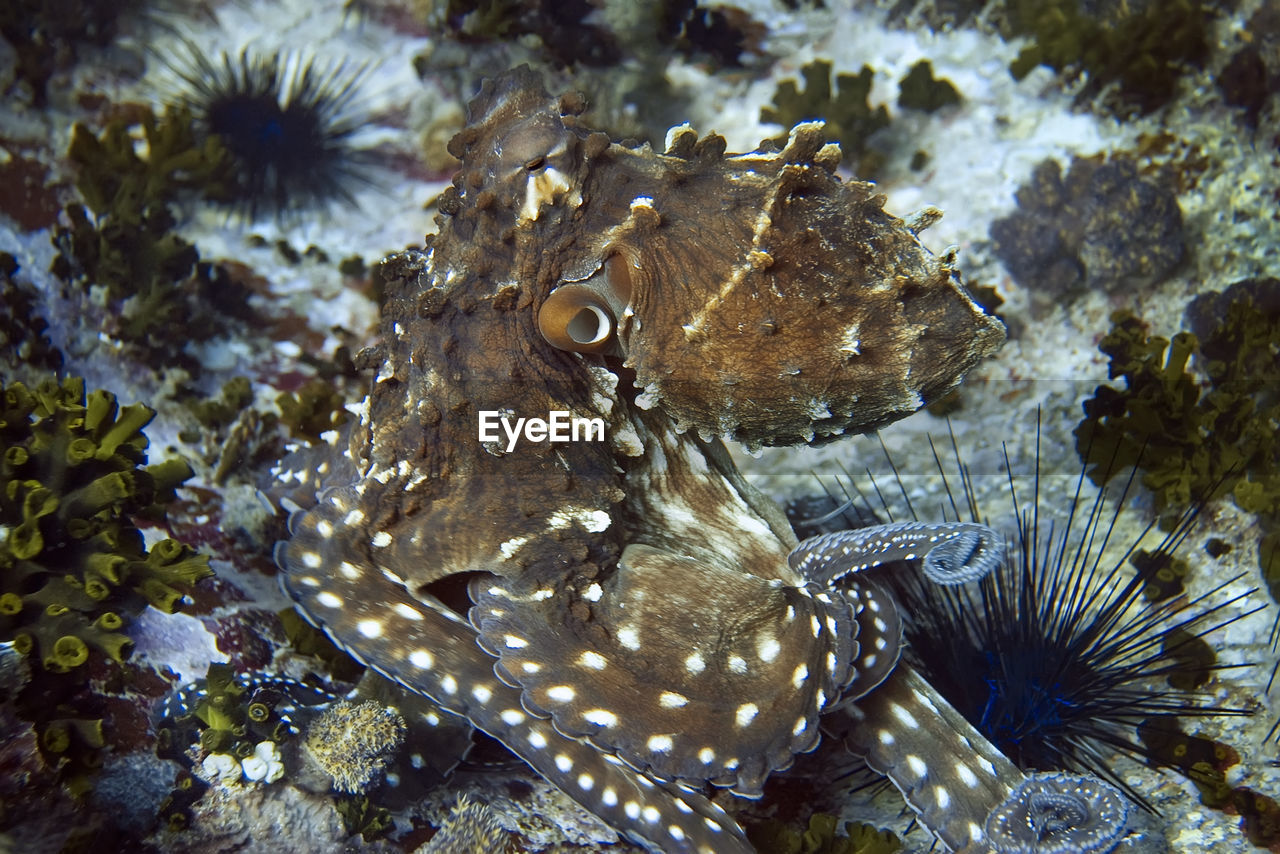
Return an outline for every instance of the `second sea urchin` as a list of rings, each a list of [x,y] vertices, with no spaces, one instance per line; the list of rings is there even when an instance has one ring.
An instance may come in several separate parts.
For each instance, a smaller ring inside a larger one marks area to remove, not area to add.
[[[1201,595],[1152,601],[1146,596],[1156,570],[1165,567],[1195,526],[1200,506],[1189,507],[1149,554],[1137,555],[1154,529],[1153,522],[1131,540],[1119,534],[1134,475],[1121,490],[1103,490],[1088,498],[1081,473],[1072,489],[1060,497],[1042,486],[1038,459],[1029,502],[1008,476],[1013,515],[1012,539],[1005,565],[974,584],[943,588],[906,569],[894,574],[891,582],[904,614],[905,658],[980,731],[1024,771],[1079,771],[1103,778],[1141,805],[1148,802],[1112,766],[1110,754],[1119,752],[1159,768],[1171,765],[1143,736],[1164,732],[1182,739],[1178,718],[1248,714],[1246,710],[1213,704],[1196,686],[1228,664],[1205,664],[1188,654],[1201,639],[1252,612],[1243,601],[1255,591],[1225,595],[1241,576],[1222,581]],[[969,470],[955,453],[961,482],[951,483],[935,450],[935,460],[945,488],[944,512],[950,519],[995,524],[978,506]],[[819,507],[789,508],[801,536],[813,534],[813,526],[876,524],[850,502],[821,517]],[[886,514],[892,504],[873,483]],[[1059,510],[1062,522],[1049,522]]]

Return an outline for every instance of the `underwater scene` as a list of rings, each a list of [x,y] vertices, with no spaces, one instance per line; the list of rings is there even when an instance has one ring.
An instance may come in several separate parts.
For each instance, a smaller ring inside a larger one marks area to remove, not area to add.
[[[1280,195],[1280,0],[262,0],[9,0],[0,19],[0,852],[672,852],[676,854],[1072,854],[1280,851]]]

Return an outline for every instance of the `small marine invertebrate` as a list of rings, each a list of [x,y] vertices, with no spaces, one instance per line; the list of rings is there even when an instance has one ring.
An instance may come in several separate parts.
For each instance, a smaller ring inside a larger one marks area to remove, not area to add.
[[[1116,788],[1094,778],[1058,773],[1044,773],[1031,776],[1014,790],[1007,801],[991,814],[985,826],[988,838],[996,854],[1106,854],[1114,849],[1124,835],[1129,809],[1128,801]]]
[[[805,87],[802,94],[796,80],[786,79],[779,83],[771,105],[761,108],[761,121],[779,124],[786,128],[805,121],[820,120],[824,122],[823,130],[826,140],[839,143],[845,156],[857,165],[868,152],[867,141],[872,134],[888,125],[890,120],[887,108],[883,105],[872,108],[867,101],[875,71],[865,64],[857,75],[841,72],[834,76],[835,92],[832,88],[832,64],[830,60],[816,59],[800,68]],[[867,167],[863,164],[859,171],[868,175]],[[784,136],[777,141],[786,142]]]
[[[528,68],[486,82],[469,107],[468,125],[450,145],[463,167],[440,201],[441,230],[423,251],[406,253],[384,265],[383,347],[364,357],[379,375],[355,419],[325,443],[283,459],[271,496],[299,507],[276,554],[285,587],[302,613],[358,658],[500,740],[554,784],[616,828],[670,851],[746,852],[750,847],[733,818],[696,790],[712,784],[754,797],[767,777],[819,741],[818,717],[842,695],[870,691],[866,731],[894,727],[891,709],[872,705],[883,690],[924,717],[944,715],[928,686],[897,673],[891,606],[856,572],[859,545],[836,542],[828,554],[797,546],[779,511],[738,475],[717,436],[754,444],[822,441],[897,419],[946,391],[1004,335],[961,289],[949,259],[933,259],[867,184],[835,178],[840,155],[815,122],[796,126],[784,147],[726,156],[724,138],[675,127],[663,153],[618,144],[580,124],[581,98],[552,98]],[[964,754],[949,763],[980,779],[961,810],[926,816],[931,828],[953,843],[1004,796],[997,773],[1019,774],[956,715],[921,735],[923,749]],[[477,441],[479,412],[515,407],[524,412],[563,411],[603,419],[605,442],[525,443],[506,453]],[[910,787],[918,756],[881,749],[881,767]]]
[[[322,209],[337,201],[354,204],[354,187],[371,179],[372,157],[352,144],[365,119],[356,105],[366,70],[279,53],[259,55],[246,48],[237,55],[223,53],[213,58],[188,42],[185,60],[169,63],[188,87],[178,103],[195,119],[197,132],[206,140],[215,141],[227,154],[226,168],[205,187],[205,196],[242,214],[251,222],[261,214],[286,218],[306,209]]]
[[[1017,191],[1018,210],[993,222],[989,231],[998,257],[1018,283],[1033,291],[1056,294],[1078,285],[1109,290],[1129,285],[1155,283],[1167,277],[1184,257],[1185,241],[1181,212],[1174,194],[1160,182],[1139,175],[1134,164],[1121,156],[1106,162],[1076,157],[1065,178],[1058,163],[1050,158],[1037,166],[1029,182]]]
[[[333,780],[335,790],[354,794],[363,793],[376,778],[380,777],[405,738],[406,724],[396,709],[371,701],[356,703],[342,701],[331,706],[311,723],[305,733],[303,745],[307,753]]]

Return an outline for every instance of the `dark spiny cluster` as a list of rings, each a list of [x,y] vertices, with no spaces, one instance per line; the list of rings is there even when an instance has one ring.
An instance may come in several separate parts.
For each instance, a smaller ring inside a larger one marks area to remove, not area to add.
[[[1083,496],[1083,473],[1069,495],[1043,493],[1037,467],[1030,507],[1021,506],[1011,477],[1014,541],[1005,564],[975,584],[941,587],[910,571],[896,572],[891,582],[902,609],[907,645],[903,656],[971,723],[1023,770],[1086,772],[1105,779],[1141,805],[1147,801],[1112,769],[1108,757],[1115,750],[1154,766],[1183,770],[1135,735],[1137,725],[1156,732],[1177,731],[1177,718],[1246,714],[1245,710],[1214,705],[1201,689],[1211,674],[1226,667],[1187,654],[1202,638],[1253,612],[1239,606],[1254,590],[1227,597],[1225,590],[1242,579],[1230,578],[1201,596],[1147,603],[1144,598],[1155,573],[1168,564],[1197,521],[1199,506],[1190,507],[1135,571],[1126,564],[1155,526],[1150,523],[1135,540],[1113,543],[1134,476],[1117,495],[1102,491],[1090,500]],[[788,509],[799,530],[870,524],[872,514],[830,497],[795,503]],[[961,503],[952,498],[950,512],[957,518],[987,518],[976,505],[967,469],[957,458],[961,476]],[[1059,511],[1066,522],[1054,525],[1046,520]]]
[[[354,148],[351,141],[366,120],[356,106],[366,68],[353,68],[341,62],[327,64],[287,54],[256,54],[246,49],[235,55],[224,53],[213,58],[188,43],[188,57],[174,68],[188,86],[181,103],[196,119],[200,130],[227,150],[230,163],[220,187],[211,187],[207,195],[254,220],[259,214],[287,216],[308,208],[323,208],[335,202],[354,204],[353,188],[369,179],[372,161],[368,154]]]

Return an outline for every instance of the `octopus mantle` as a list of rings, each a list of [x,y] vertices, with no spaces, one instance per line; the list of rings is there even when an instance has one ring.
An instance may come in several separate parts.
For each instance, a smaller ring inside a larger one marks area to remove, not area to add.
[[[704,795],[710,785],[757,797],[767,777],[819,743],[818,717],[841,701],[859,698],[854,743],[907,791],[928,826],[953,848],[980,841],[980,823],[1021,777],[896,660],[900,631],[893,600],[855,571],[889,543],[843,539],[800,550],[783,515],[736,472],[719,439],[756,445],[819,442],[881,426],[938,397],[1003,340],[1002,326],[974,305],[947,264],[931,256],[868,184],[836,177],[839,149],[823,142],[819,123],[800,124],[785,147],[726,156],[723,138],[673,128],[664,153],[616,144],[579,124],[580,97],[551,98],[534,73],[522,67],[486,83],[469,108],[468,125],[450,144],[463,166],[440,204],[440,229],[424,249],[388,261],[381,349],[365,356],[378,375],[349,430],[281,462],[277,494],[299,505],[277,554],[286,588],[304,614],[363,661],[499,739],[565,792],[625,834],[666,851],[751,851],[737,823]],[[528,418],[558,411],[604,423],[603,441],[480,441],[481,412]],[[929,532],[889,537],[897,556],[925,553]],[[964,779],[946,810],[939,780]],[[960,770],[926,772],[921,757],[953,762]]]

